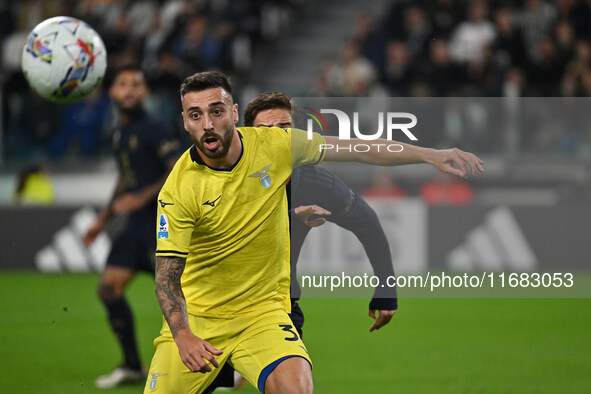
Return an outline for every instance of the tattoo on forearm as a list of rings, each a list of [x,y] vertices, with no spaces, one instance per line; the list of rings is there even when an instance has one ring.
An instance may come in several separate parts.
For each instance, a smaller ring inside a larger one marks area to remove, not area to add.
[[[158,299],[160,307],[174,337],[182,328],[188,328],[188,322],[186,302],[183,292],[182,292],[180,279],[185,267],[186,259],[174,257],[157,257],[156,266],[156,274],[155,278],[156,284],[156,295]]]

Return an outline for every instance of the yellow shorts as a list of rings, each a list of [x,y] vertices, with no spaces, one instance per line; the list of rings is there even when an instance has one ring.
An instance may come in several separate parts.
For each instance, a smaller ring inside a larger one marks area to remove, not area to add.
[[[192,372],[183,364],[168,325],[165,323],[158,338],[154,341],[155,353],[150,366],[144,393],[155,393],[178,394],[200,393],[212,383],[226,361],[252,384],[263,393],[266,378],[280,362],[289,357],[302,357],[312,364],[306,349],[293,324],[284,310],[271,309],[262,312],[250,313],[231,319],[222,319],[189,315],[189,324],[193,333],[224,352],[221,356],[215,356],[220,366],[205,374]]]

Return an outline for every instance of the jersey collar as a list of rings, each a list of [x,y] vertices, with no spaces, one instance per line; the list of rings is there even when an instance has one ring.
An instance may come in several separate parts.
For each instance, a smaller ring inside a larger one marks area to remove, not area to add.
[[[222,169],[210,167],[202,160],[197,152],[196,146],[194,144],[190,149],[190,154],[192,161],[199,165],[203,165],[214,171],[224,171],[228,172],[233,170],[238,164],[242,158],[244,151],[244,144],[242,140],[243,138],[242,134],[237,130],[242,148],[238,160],[234,164],[234,165],[226,169]]]

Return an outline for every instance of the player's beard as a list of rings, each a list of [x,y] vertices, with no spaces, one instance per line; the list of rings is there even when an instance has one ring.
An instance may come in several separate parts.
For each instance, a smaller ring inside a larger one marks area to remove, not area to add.
[[[223,135],[213,132],[207,132],[198,140],[194,141],[196,146],[203,154],[209,158],[213,159],[217,159],[222,158],[226,156],[230,148],[233,139],[234,133],[234,129],[233,125],[224,130]],[[205,145],[206,141],[210,141],[214,139],[218,141],[217,147],[213,150],[206,147]]]

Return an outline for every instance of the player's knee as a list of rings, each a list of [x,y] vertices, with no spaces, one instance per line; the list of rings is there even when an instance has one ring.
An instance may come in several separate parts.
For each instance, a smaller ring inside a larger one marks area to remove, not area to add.
[[[265,394],[310,394],[314,392],[311,367],[306,359],[299,357],[292,357],[281,362],[269,376],[266,381],[265,386]]]
[[[109,301],[117,299],[123,297],[125,286],[123,283],[119,283],[110,281],[101,280],[97,288],[97,293],[101,300],[105,301]]]
[[[114,287],[109,284],[102,282],[97,286],[97,294],[101,300],[106,301],[112,300],[119,297],[117,297],[117,293]]]
[[[99,284],[97,288],[97,294],[103,301],[107,301],[123,297],[126,286],[133,277],[134,273],[131,271],[107,267],[101,276]]]

